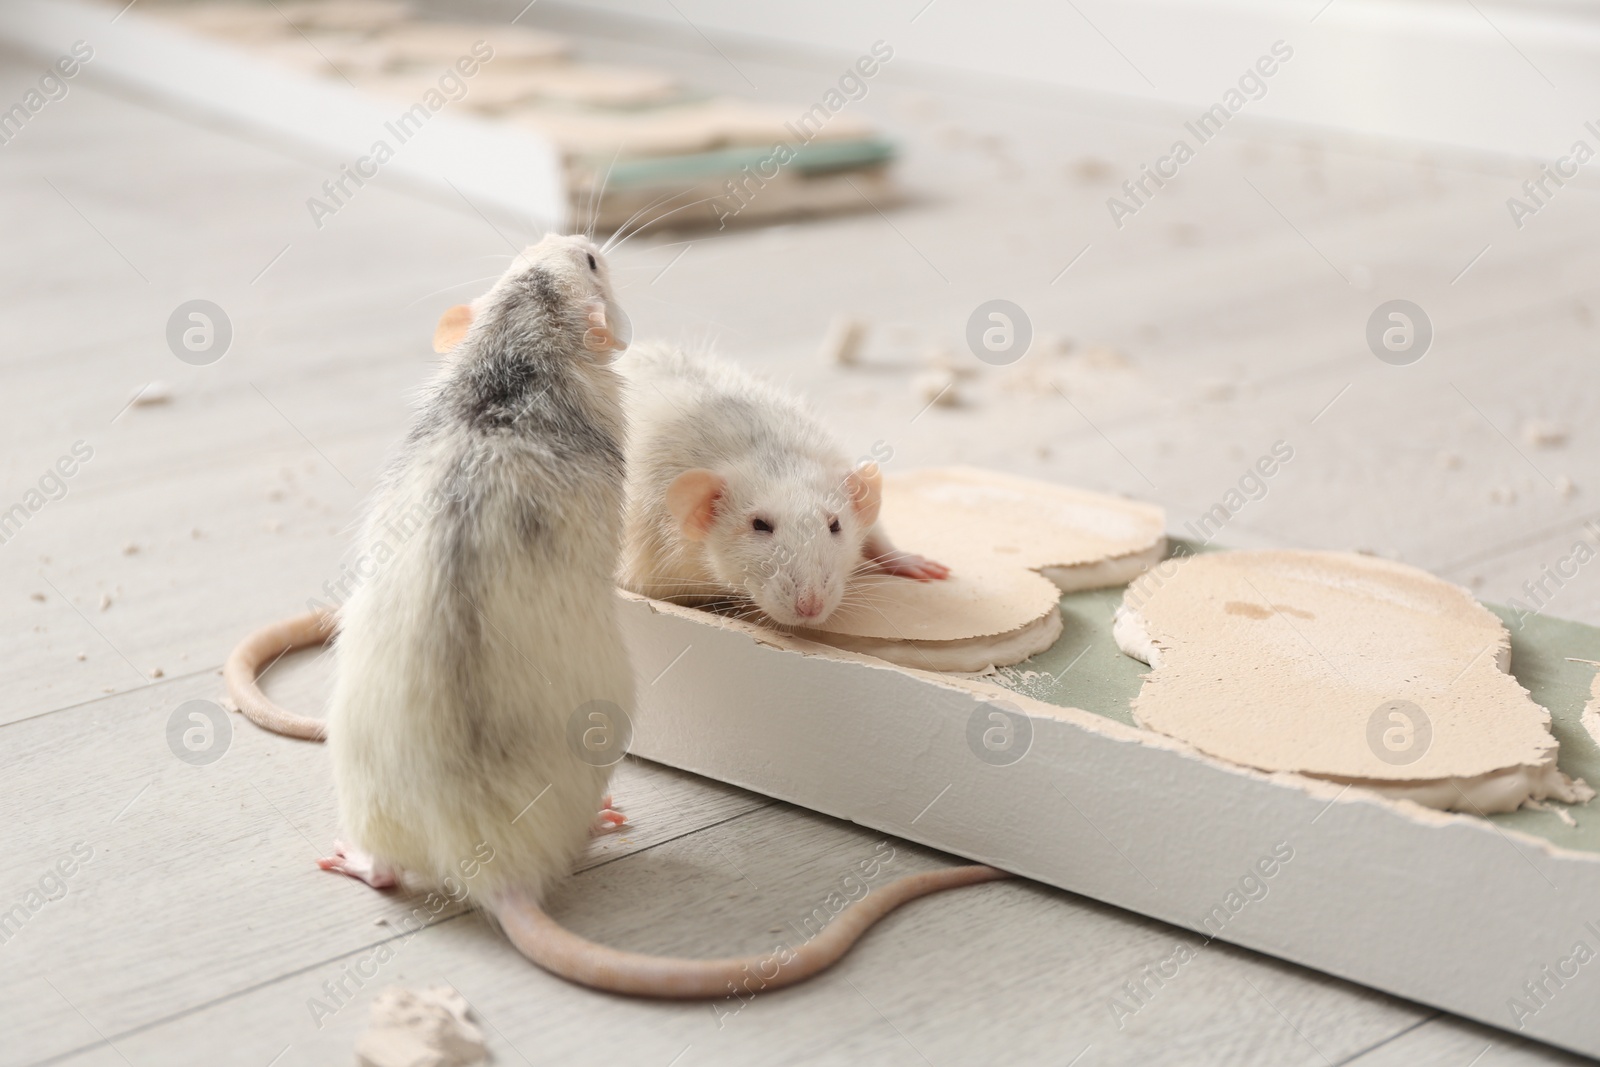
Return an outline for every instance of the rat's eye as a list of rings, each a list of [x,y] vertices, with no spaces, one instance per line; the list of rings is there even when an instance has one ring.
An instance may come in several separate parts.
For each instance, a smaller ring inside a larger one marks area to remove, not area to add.
[[[755,518],[752,522],[752,529],[757,532],[762,533],[773,533],[774,527],[767,520],[760,518]]]
[[[842,528],[838,518],[835,517],[831,519],[829,527],[829,532],[836,535],[841,533]]]
[[[597,262],[595,256],[590,252],[587,256],[588,265],[592,272],[597,270]]]

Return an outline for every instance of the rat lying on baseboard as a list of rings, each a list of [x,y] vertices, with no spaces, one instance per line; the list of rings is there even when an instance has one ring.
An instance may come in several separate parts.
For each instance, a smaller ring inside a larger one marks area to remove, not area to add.
[[[798,400],[718,359],[664,346],[643,346],[625,353],[616,364],[626,384],[625,403],[629,426],[627,511],[620,581],[639,594],[693,604],[734,601],[783,626],[814,626],[828,618],[849,595],[849,578],[870,569],[919,580],[944,579],[950,572],[944,565],[895,549],[878,521],[882,476],[874,462],[853,466],[840,445]]]

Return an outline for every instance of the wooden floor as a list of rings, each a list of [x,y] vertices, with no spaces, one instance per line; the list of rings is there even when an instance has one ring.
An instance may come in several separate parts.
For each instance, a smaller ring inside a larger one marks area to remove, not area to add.
[[[324,750],[234,723],[220,761],[195,767],[172,755],[168,726],[185,700],[220,698],[219,664],[245,628],[300,608],[339,575],[354,516],[407,419],[407,397],[433,365],[427,341],[440,310],[479,291],[526,232],[484,218],[469,203],[372,184],[318,231],[304,204],[338,163],[121,95],[85,77],[0,150],[1,512],[81,443],[89,458],[0,549],[4,689],[0,691],[0,907],[33,912],[0,945],[0,1064],[345,1064],[378,988],[450,983],[472,1003],[501,1064],[1030,1064],[1493,1065],[1577,1062],[1502,1033],[1216,943],[1118,1022],[1112,998],[1193,935],[1046,887],[1013,882],[972,888],[910,906],[884,923],[841,966],[802,988],[717,1007],[636,1002],[581,992],[535,970],[477,918],[448,909],[410,938],[399,927],[422,900],[381,895],[312,866],[337,829]],[[858,106],[902,139],[905,204],[793,227],[637,238],[617,254],[637,335],[706,341],[809,392],[857,449],[889,441],[897,468],[959,460],[1160,501],[1174,531],[1217,501],[1276,440],[1291,442],[1296,457],[1226,529],[1225,542],[1367,549],[1425,566],[1503,601],[1568,552],[1600,500],[1593,187],[1577,182],[1519,232],[1504,209],[1528,165],[1236,122],[1118,231],[1104,199],[1168,146],[1183,117],[1159,109],[889,66]],[[555,908],[578,931],[634,949],[704,955],[763,950],[879,843],[872,833],[708,781],[630,760],[615,783],[632,828],[598,844]],[[680,68],[706,86],[805,105],[820,97],[851,59],[705,41],[685,33],[585,41],[588,50]],[[996,296],[1021,304],[1042,341],[1014,368],[983,369],[961,347],[970,310]],[[1379,363],[1362,339],[1370,311],[1393,296],[1422,304],[1438,334],[1427,358],[1408,368]],[[232,348],[213,366],[186,366],[166,346],[171,311],[194,297],[222,305],[233,324]],[[962,383],[964,407],[928,409],[910,382],[929,352],[943,347],[982,373]],[[840,372],[815,356],[829,318],[844,312],[872,323],[865,368]],[[308,709],[325,693],[327,663],[305,656],[274,674],[274,692]],[[1585,568],[1551,598],[1553,612],[1600,623],[1600,577]],[[33,57],[0,56],[0,106],[19,98],[44,69]],[[908,871],[953,861],[897,840],[895,861]],[[1116,352],[1078,360],[1049,355],[1045,335]],[[1565,428],[1565,445],[1539,448],[1523,432],[1537,418]],[[171,401],[127,407],[134,391],[159,380]]]

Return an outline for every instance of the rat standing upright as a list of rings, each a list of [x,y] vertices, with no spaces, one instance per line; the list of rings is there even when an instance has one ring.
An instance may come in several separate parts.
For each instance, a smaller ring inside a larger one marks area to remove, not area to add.
[[[567,740],[569,722],[593,709],[631,711],[632,675],[617,626],[613,580],[623,501],[623,416],[612,358],[626,342],[612,331],[621,319],[599,251],[584,239],[551,236],[523,252],[455,328],[466,332],[454,357],[425,389],[411,432],[380,482],[365,529],[365,552],[381,563],[342,608],[328,735],[344,828],[351,842],[323,865],[385,885],[405,870],[432,882],[461,875],[461,866],[487,845],[495,859],[480,866],[468,889],[491,901],[513,890],[539,896],[571,867],[601,806],[608,770],[584,759]],[[398,546],[393,530],[416,527]]]
[[[761,972],[763,990],[797,982],[833,964],[877,919],[906,901],[934,891],[1006,877],[988,866],[954,867],[903,877],[850,906],[817,936],[784,954],[698,960],[651,957],[592,943],[563,929],[542,910],[542,900],[569,869],[589,835],[623,820],[603,795],[609,771],[578,740],[593,726],[617,728],[633,703],[633,677],[618,624],[615,573],[620,552],[624,481],[623,416],[613,358],[629,339],[601,251],[586,238],[552,236],[520,254],[488,294],[442,318],[434,345],[452,356],[426,390],[410,434],[380,482],[362,545],[379,567],[346,602],[337,621],[337,672],[326,727],[347,843],[320,865],[382,888],[404,881],[462,886],[529,959],[564,978],[609,991],[661,997],[723,997]],[[256,720],[307,738],[321,735],[316,723],[276,707],[259,689],[258,674],[269,658],[328,639],[331,619],[312,613],[263,628],[239,644],[225,670],[233,697]]]

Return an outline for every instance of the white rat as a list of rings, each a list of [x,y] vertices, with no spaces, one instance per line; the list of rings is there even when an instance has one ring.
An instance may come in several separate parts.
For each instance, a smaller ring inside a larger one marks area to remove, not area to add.
[[[868,569],[920,580],[944,579],[950,572],[944,565],[896,549],[878,522],[882,476],[875,462],[853,465],[834,438],[799,400],[716,358],[666,346],[642,346],[626,352],[616,364],[628,387],[624,396],[629,424],[627,513],[620,581],[640,594],[694,604],[728,601],[747,602],[774,623],[815,627],[840,606],[852,575]]]
[[[955,867],[902,878],[860,899],[799,948],[743,958],[688,960],[643,956],[595,944],[562,929],[541,910],[541,901],[568,870],[589,836],[623,821],[603,794],[609,772],[576,738],[633,708],[633,677],[616,619],[615,573],[620,551],[624,484],[623,417],[613,353],[627,344],[625,319],[616,305],[602,254],[587,238],[550,236],[520,254],[487,295],[443,318],[434,346],[456,351],[426,389],[406,442],[381,479],[363,535],[364,552],[379,565],[345,603],[337,620],[337,670],[326,725],[342,819],[349,841],[319,865],[383,888],[402,882],[455,886],[494,916],[519,950],[539,965],[572,981],[615,992],[661,997],[708,998],[792,984],[832,964],[881,916],[906,901],[936,890],[1006,877],[988,866]],[[318,723],[275,706],[256,681],[263,664],[289,650],[328,640],[334,627],[328,614],[312,613],[259,630],[239,645],[225,668],[229,690],[243,711],[263,725],[305,737],[321,736]]]
[[[327,730],[343,824],[353,843],[322,864],[379,885],[393,885],[403,871],[433,885],[455,877],[486,843],[495,856],[472,877],[468,890],[494,912],[515,896],[539,900],[582,850],[610,773],[568,744],[568,722],[597,708],[632,709],[633,681],[615,616],[613,576],[622,505],[623,415],[612,358],[625,342],[611,331],[621,321],[598,250],[584,238],[548,237],[517,257],[492,289],[477,301],[458,354],[425,388],[412,429],[379,483],[362,538],[364,553],[379,564],[342,607]]]

